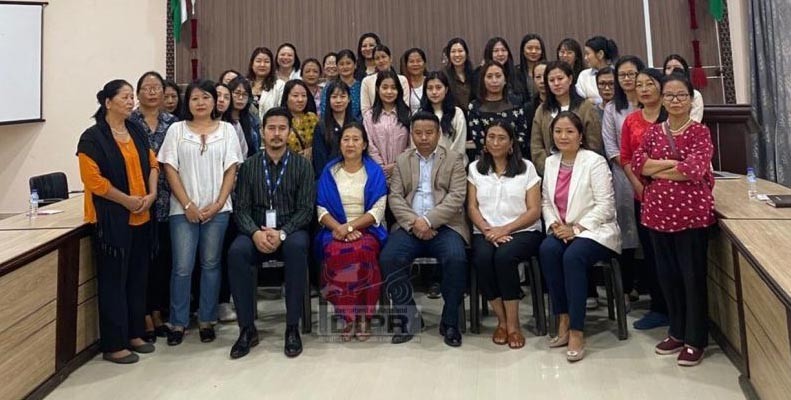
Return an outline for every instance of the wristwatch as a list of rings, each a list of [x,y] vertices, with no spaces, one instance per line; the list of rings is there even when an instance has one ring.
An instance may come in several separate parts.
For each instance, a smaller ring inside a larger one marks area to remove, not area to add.
[[[354,227],[350,225],[347,225],[347,231],[348,233],[352,233],[354,231]]]
[[[285,241],[287,236],[287,235],[282,229],[279,234],[279,238],[281,242]]]
[[[578,226],[574,225],[572,230],[574,235],[577,236],[581,234],[581,230]]]

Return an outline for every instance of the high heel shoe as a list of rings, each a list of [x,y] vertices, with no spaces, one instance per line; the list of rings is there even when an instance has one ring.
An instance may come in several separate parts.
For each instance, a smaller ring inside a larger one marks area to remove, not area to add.
[[[566,332],[566,334],[562,336],[557,336],[550,339],[548,344],[550,348],[557,348],[567,346],[569,341],[569,336],[570,338],[569,332]]]

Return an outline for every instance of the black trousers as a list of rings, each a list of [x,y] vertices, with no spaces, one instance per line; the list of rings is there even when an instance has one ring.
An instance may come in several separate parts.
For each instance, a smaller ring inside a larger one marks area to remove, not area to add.
[[[670,324],[669,334],[691,346],[701,349],[707,345],[708,336],[707,297],[707,228],[696,228],[673,233],[668,233],[651,230],[650,234],[657,256],[657,270],[660,284],[667,301]]]
[[[170,282],[172,267],[172,256],[169,223],[167,220],[159,222],[151,222],[156,224],[157,234],[158,250],[150,266],[149,270],[147,292],[147,314],[157,311],[167,314],[169,310],[170,302],[169,296],[170,292]]]
[[[120,257],[115,257],[96,250],[100,336],[100,352],[115,352],[128,348],[130,339],[143,337],[145,333],[146,289],[151,252],[151,235],[149,223],[131,228],[131,245],[128,252]]]
[[[536,230],[512,234],[512,240],[497,247],[493,245],[480,234],[473,235],[472,246],[474,254],[474,267],[477,269],[480,289],[485,299],[490,300],[501,298],[506,301],[521,299],[521,293],[518,269],[518,264],[523,261],[530,262],[531,257],[538,255],[538,250],[544,235]]]
[[[641,245],[643,249],[644,259],[644,264],[641,270],[642,272],[638,278],[643,286],[647,289],[651,298],[650,311],[666,315],[668,314],[668,306],[661,287],[660,286],[657,273],[658,265],[661,261],[657,257],[657,252],[654,246],[648,229],[640,223],[641,203],[635,201],[635,210],[637,221],[638,234]]]
[[[306,282],[308,271],[309,234],[304,229],[289,234],[278,250],[271,254],[265,254],[258,251],[250,237],[245,235],[237,235],[230,247],[228,255],[230,282],[230,287],[236,308],[238,323],[241,328],[254,326],[255,315],[257,303],[256,298],[257,273],[262,262],[268,260],[282,260],[285,264],[286,318],[287,325],[293,325],[298,324],[303,310],[303,300],[306,288]]]

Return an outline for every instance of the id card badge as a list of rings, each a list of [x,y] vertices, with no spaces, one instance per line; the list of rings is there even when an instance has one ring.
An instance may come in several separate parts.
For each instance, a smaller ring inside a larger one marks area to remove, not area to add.
[[[275,209],[268,209],[270,210],[266,210],[266,227],[274,229],[276,228],[277,218],[277,214]]]

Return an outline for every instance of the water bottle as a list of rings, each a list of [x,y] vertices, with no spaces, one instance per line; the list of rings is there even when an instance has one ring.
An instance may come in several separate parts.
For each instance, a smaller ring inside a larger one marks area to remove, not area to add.
[[[750,200],[757,200],[757,179],[753,167],[747,167],[747,187],[748,185],[747,193]]]
[[[36,189],[32,189],[30,196],[29,215],[30,218],[36,218],[38,214],[39,198],[38,193]]]

